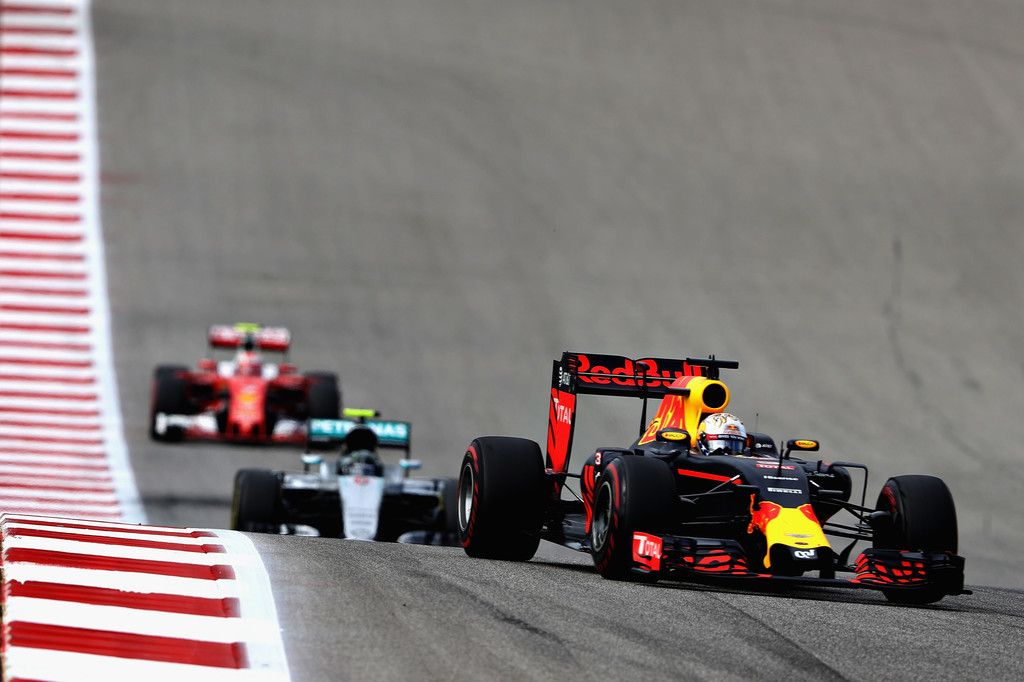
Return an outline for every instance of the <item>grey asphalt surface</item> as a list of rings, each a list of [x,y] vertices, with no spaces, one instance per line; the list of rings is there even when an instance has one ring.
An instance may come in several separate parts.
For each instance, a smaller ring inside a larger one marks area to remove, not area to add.
[[[823,600],[606,584],[559,552],[554,566],[475,563],[452,551],[261,537],[297,679],[409,676],[635,676],[876,677],[896,664],[904,677],[1021,678],[1024,533],[1024,355],[1024,46],[1024,4],[1006,1],[682,0],[379,0],[375,2],[95,0],[104,219],[117,366],[133,465],[152,522],[218,527],[227,523],[232,476],[239,467],[294,468],[295,451],[209,446],[156,447],[145,436],[150,371],[157,362],[195,362],[209,323],[251,320],[291,326],[300,367],[340,371],[347,402],[414,421],[414,446],[429,475],[454,475],[465,443],[483,433],[544,437],[550,360],[565,349],[666,356],[715,353],[742,362],[730,381],[734,411],[778,437],[820,437],[826,459],[857,459],[871,466],[870,500],[889,474],[931,473],[948,481],[957,503],[969,584],[1001,587],[946,601],[937,609],[895,609],[872,596],[825,593]],[[591,399],[580,407],[578,450],[629,440],[639,412],[633,403]],[[753,671],[744,657],[722,652],[763,652]]]

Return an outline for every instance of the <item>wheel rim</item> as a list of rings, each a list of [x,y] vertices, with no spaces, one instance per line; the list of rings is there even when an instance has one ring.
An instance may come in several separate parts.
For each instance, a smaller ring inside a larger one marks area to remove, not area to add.
[[[463,468],[460,478],[459,490],[458,513],[459,526],[461,531],[466,531],[468,527],[473,508],[474,471],[471,462],[466,462]]]
[[[611,503],[612,493],[610,481],[605,481],[600,488],[597,496],[591,530],[592,534],[592,547],[594,551],[598,551],[606,545],[611,525]]]

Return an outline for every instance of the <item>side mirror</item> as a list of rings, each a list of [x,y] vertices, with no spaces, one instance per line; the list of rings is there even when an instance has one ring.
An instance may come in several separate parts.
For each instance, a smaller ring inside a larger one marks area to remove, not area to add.
[[[400,462],[400,466],[403,470],[408,471],[417,470],[421,468],[422,464],[421,460],[409,459],[401,459]]]
[[[279,375],[291,374],[295,374],[298,370],[296,365],[292,363],[288,362],[283,362],[278,364],[278,371]]]
[[[218,363],[212,359],[201,359],[198,364],[199,369],[205,372],[216,372],[218,367]]]
[[[323,463],[323,458],[321,455],[309,452],[301,454],[301,460],[303,464],[303,469],[304,473],[310,473],[311,469],[318,467]]]
[[[680,429],[664,429],[657,432],[656,439],[658,442],[671,443],[686,449],[690,448],[691,437],[688,431]]]
[[[796,451],[811,452],[815,452],[820,449],[820,445],[819,441],[810,439],[792,439],[786,442],[786,448],[783,457],[788,459],[791,452]]]

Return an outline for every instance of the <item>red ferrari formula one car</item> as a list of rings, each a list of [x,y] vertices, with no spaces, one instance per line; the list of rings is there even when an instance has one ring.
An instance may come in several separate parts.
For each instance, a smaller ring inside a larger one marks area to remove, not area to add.
[[[233,326],[216,325],[209,328],[208,341],[211,351],[226,350],[236,351],[231,359],[201,359],[196,370],[174,365],[161,365],[154,370],[150,416],[150,436],[157,441],[176,442],[188,439],[222,440],[249,443],[277,443],[300,444],[306,441],[306,423],[310,418],[339,419],[341,406],[341,396],[337,375],[325,372],[299,373],[294,365],[286,361],[291,339],[288,329],[241,323]],[[279,362],[266,362],[262,354],[279,354]]]
[[[958,541],[956,511],[948,487],[937,477],[917,475],[889,477],[872,508],[866,507],[867,467],[857,463],[803,459],[820,448],[813,439],[792,439],[780,450],[767,434],[747,433],[739,418],[724,412],[730,400],[729,388],[719,377],[721,369],[736,369],[739,363],[707,359],[632,358],[567,352],[552,367],[546,458],[535,441],[506,437],[479,437],[470,444],[460,470],[458,511],[461,543],[469,556],[511,560],[530,560],[542,538],[592,555],[599,574],[609,579],[654,581],[660,579],[766,581],[881,590],[891,602],[922,604],[963,593],[964,559],[956,554]],[[577,397],[582,394],[634,397],[643,401],[638,435],[628,447],[600,447],[586,460],[578,474],[568,473],[577,414]],[[850,469],[864,472],[859,504],[852,502],[853,484]],[[649,398],[661,398],[660,408],[649,423],[646,417]],[[852,551],[859,541],[871,544],[851,562]],[[562,500],[564,488],[577,499]],[[578,494],[567,482],[578,479]],[[850,521],[834,520],[843,511]]]

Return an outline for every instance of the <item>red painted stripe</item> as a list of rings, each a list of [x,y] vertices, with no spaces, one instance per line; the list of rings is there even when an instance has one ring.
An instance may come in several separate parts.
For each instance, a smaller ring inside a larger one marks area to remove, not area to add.
[[[216,617],[239,617],[241,612],[238,598],[206,598],[167,594],[156,594],[124,591],[116,589],[42,582],[38,581],[28,581],[23,583],[11,582],[9,590],[9,597],[23,597],[108,606],[116,606],[144,610]]]
[[[211,537],[217,537],[215,533],[210,531],[188,530],[177,528],[157,526],[134,526],[130,528],[121,528],[85,523],[78,519],[62,520],[54,520],[50,517],[44,518],[33,518],[29,516],[20,516],[16,517],[8,516],[7,522],[17,524],[27,524],[85,530],[129,532],[139,534],[149,534],[159,536],[188,537],[196,538]]]
[[[0,129],[0,139],[70,142],[74,142],[79,140],[79,134],[72,132],[57,132],[37,131],[15,130],[4,130]]]
[[[16,151],[12,152],[4,151],[0,151],[0,158],[39,161],[66,162],[68,163],[81,161],[81,156],[76,153],[52,153],[34,152]]]
[[[677,469],[677,473],[681,475],[697,478],[721,482],[728,481],[731,477],[727,476],[682,469]]]
[[[0,179],[33,181],[48,182],[75,183],[80,182],[80,175],[76,174],[32,173],[34,172],[0,172]],[[4,95],[0,90],[0,96]]]
[[[31,313],[38,313],[60,315],[87,315],[91,310],[87,307],[47,306],[35,306],[15,304],[1,304],[0,311]]]
[[[18,482],[25,482],[29,480],[49,480],[66,482],[70,479],[68,473],[54,474],[43,474],[32,472],[23,475],[19,472],[17,475],[19,478]],[[106,483],[113,484],[113,479],[109,476],[99,477],[89,478],[88,480],[98,483]],[[8,479],[16,474],[9,472],[0,472],[0,478]],[[77,466],[73,469],[80,472],[86,470],[84,467]]]
[[[16,547],[7,548],[4,557],[4,563],[30,563],[43,565],[100,570],[119,571],[209,580],[234,579],[236,574],[230,565],[216,564],[211,566],[185,563],[112,557]]]
[[[77,352],[89,352],[91,349],[91,345],[86,343],[66,343],[48,342],[25,339],[2,339],[0,342],[0,347],[28,348],[35,349],[42,349],[59,350]],[[0,292],[6,292],[4,288],[0,288]],[[76,290],[67,290],[70,291],[78,291]]]
[[[0,33],[22,34],[27,35],[60,36],[72,36],[76,34],[74,28],[50,26],[30,26],[6,24],[7,25],[0,25]]]
[[[22,287],[0,287],[0,293],[17,294],[40,296],[75,297],[84,297],[89,293],[83,289],[55,288],[54,289],[44,288]],[[41,348],[58,347],[49,345],[37,346],[33,346],[27,342],[23,344],[19,343],[13,344],[23,347],[37,347]],[[73,349],[85,344],[74,344],[68,349]],[[9,344],[0,341],[0,345],[7,345]]]
[[[13,622],[8,625],[8,646],[65,651],[130,659],[161,661],[231,669],[247,667],[247,657],[244,643],[218,643],[203,641],[80,628],[19,622]]]
[[[0,201],[30,201],[45,202],[68,203],[78,203],[80,200],[80,196],[76,194],[58,194],[46,193],[24,192],[0,192]]]
[[[35,537],[51,539],[57,539],[106,545],[111,545],[186,552],[202,554],[213,553],[225,553],[224,546],[211,544],[207,545],[182,544],[152,540],[87,535],[78,533],[24,528],[8,528],[7,537]],[[97,492],[113,492],[113,489],[105,489]],[[65,488],[69,491],[80,490],[84,489]]]
[[[8,357],[0,356],[0,364],[30,365],[37,366],[62,367],[69,368],[90,368],[93,364],[91,360],[62,360],[42,358],[32,358]]]
[[[80,394],[46,392],[20,391],[0,390],[0,397],[11,398],[52,399],[74,401],[94,401],[98,399],[96,393]]]
[[[42,280],[85,280],[85,272],[58,272],[51,270],[0,270],[0,275],[4,278],[30,278]]]
[[[73,48],[49,48],[35,47],[27,45],[8,45],[10,46],[0,47],[0,54],[5,54],[19,56],[48,56],[66,58],[75,57],[78,53],[77,49]]]
[[[12,212],[6,211],[0,213],[0,220],[13,220],[39,222],[66,223],[76,223],[81,222],[81,216],[74,214],[59,214],[24,212]]]
[[[98,446],[103,444],[103,440],[98,438],[68,438],[48,436],[40,436],[25,434],[17,434],[5,433],[0,435],[2,439],[38,443],[48,443],[66,445],[77,445]]]
[[[113,495],[115,491],[112,486],[102,486],[80,487],[52,485],[52,483],[48,483],[44,485],[33,485],[21,482],[14,482],[15,479],[4,477],[0,477],[0,483],[2,483],[4,489],[36,490],[42,493],[47,493],[70,492],[98,494],[108,494]],[[25,534],[20,532],[10,533],[16,536]]]
[[[33,455],[76,458],[86,460],[106,460],[106,455],[101,452],[83,452],[79,450],[49,449],[22,447],[0,447],[0,455]],[[56,465],[48,464],[45,466],[58,466]]]
[[[4,420],[2,425],[29,428],[51,428],[64,430],[81,431],[99,431],[101,427],[98,423],[90,424],[71,423],[61,422],[40,422],[30,421]]]
[[[7,3],[0,3],[0,13],[15,14],[38,14],[68,16],[74,14],[75,10],[72,6],[41,5],[35,4]]]
[[[83,241],[84,237],[82,234],[70,233],[61,233],[39,232],[20,230],[0,230],[0,239],[32,241],[55,242],[63,242],[67,243]]]
[[[49,333],[72,334],[86,334],[90,332],[89,326],[70,326],[33,324],[11,323],[4,323],[3,328],[9,330],[34,332]]]
[[[73,112],[58,112],[10,110],[0,110],[0,118],[30,120],[67,121],[77,121],[79,117],[77,113]]]
[[[29,375],[7,374],[0,374],[0,382],[28,382],[51,383],[58,383],[76,385],[87,385],[95,383],[95,377],[91,376],[77,377],[58,375]]]
[[[0,251],[0,259],[50,260],[70,262],[83,262],[85,259],[84,255],[79,253],[56,253],[44,252],[22,251]]]

